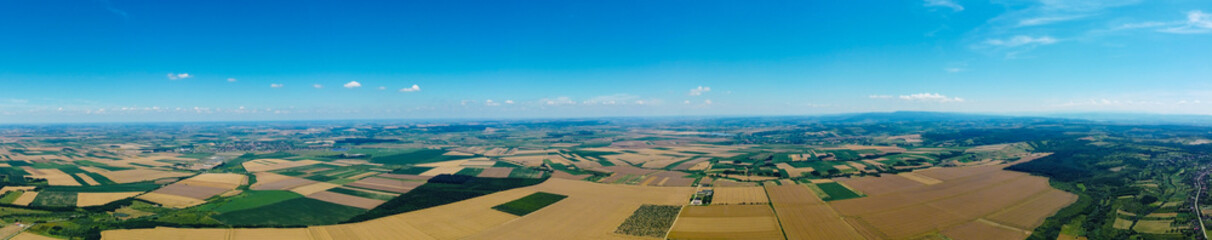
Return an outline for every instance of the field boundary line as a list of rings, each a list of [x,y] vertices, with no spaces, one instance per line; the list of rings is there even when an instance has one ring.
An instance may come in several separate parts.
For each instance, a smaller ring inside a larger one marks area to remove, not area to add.
[[[674,220],[671,224],[669,229],[666,232],[662,239],[669,239],[668,235],[672,232],[672,230],[677,223],[680,218],[680,214],[684,211],[687,206],[688,205],[682,205],[679,209],[679,211]]]
[[[780,232],[782,233],[784,239],[788,239],[786,232],[780,217],[777,211],[777,208],[774,207],[774,201],[770,199],[770,194],[767,187],[766,187],[764,183],[762,184],[763,192],[766,194],[767,198],[767,204],[775,215],[775,218],[779,225]]]

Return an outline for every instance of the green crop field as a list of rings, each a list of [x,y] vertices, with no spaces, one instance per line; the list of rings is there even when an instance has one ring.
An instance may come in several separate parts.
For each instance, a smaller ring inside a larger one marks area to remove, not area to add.
[[[493,207],[493,209],[519,216],[523,216],[557,202],[567,197],[568,196],[541,192],[537,192],[522,198],[499,205]]]
[[[210,203],[207,205],[214,205],[213,211],[224,213],[256,208],[273,204],[297,198],[303,197],[302,195],[289,191],[278,191],[246,191],[238,195],[225,199],[225,201],[217,203]]]
[[[288,200],[254,208],[224,213],[214,216],[214,218],[226,224],[238,226],[258,225],[269,226],[291,226],[335,224],[365,212],[363,209],[330,203],[308,198],[295,198]]]
[[[40,191],[30,206],[37,206],[60,207],[66,207],[75,206],[77,199],[77,194],[74,192],[48,191]]]
[[[454,174],[457,175],[476,176],[480,174],[485,169],[479,168],[464,168]]]
[[[817,184],[815,185],[825,192],[829,197],[824,201],[831,201],[858,198],[862,196],[835,182],[826,183]]]
[[[18,198],[20,197],[20,195],[24,194],[24,191],[11,191],[6,193],[2,196],[0,196],[0,203],[5,204],[10,204]]]

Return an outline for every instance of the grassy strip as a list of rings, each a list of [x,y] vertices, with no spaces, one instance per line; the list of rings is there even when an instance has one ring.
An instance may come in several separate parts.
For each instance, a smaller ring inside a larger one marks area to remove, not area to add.
[[[543,192],[536,192],[536,193],[499,205],[492,207],[493,209],[519,216],[523,216],[566,198],[568,196]]]

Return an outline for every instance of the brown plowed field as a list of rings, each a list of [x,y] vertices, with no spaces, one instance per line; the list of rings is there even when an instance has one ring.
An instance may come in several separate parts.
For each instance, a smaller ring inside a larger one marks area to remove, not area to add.
[[[372,209],[385,202],[382,200],[372,199],[348,195],[326,191],[321,191],[306,196],[306,197],[323,201],[342,205],[367,209]]]
[[[714,195],[711,204],[764,204],[769,202],[764,187],[718,187],[714,189]]]
[[[900,239],[920,237],[940,231],[956,239],[1022,239],[1025,233],[1041,224],[1043,219],[1076,200],[1073,195],[1050,188],[1047,179],[1022,173],[1000,170],[1007,165],[944,168],[920,171],[913,173],[943,181],[934,185],[905,184],[905,179],[882,177],[867,177],[844,181],[848,184],[858,182],[856,189],[881,189],[884,193],[862,198],[842,200],[830,202],[833,207],[864,235],[885,239]]]
[[[987,218],[992,221],[1022,229],[1031,229],[1042,224],[1044,219],[1064,207],[1076,201],[1078,197],[1071,193],[1052,189],[1021,205],[1006,209]]]
[[[783,239],[778,220],[769,205],[712,205],[708,206],[690,206],[684,207],[668,236],[671,239]]]
[[[1028,236],[1025,232],[996,226],[990,224],[984,221],[972,221],[940,232],[944,235],[954,240],[997,240],[1024,239]]]
[[[820,199],[809,189],[802,185],[766,185],[766,191],[782,225],[785,234],[788,239],[864,239],[859,233],[842,219],[837,213]]]
[[[503,167],[490,167],[483,170],[477,177],[490,178],[507,178],[513,170],[513,168]]]

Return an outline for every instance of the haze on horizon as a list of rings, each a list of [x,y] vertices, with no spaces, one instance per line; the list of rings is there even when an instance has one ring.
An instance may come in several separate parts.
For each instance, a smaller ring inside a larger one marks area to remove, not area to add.
[[[1123,112],[1212,115],[1212,68],[1208,67],[1212,36],[1212,1],[1176,1],[964,1],[960,0],[779,2],[755,5],[721,1],[448,1],[357,3],[322,1],[280,3],[233,1],[167,2],[161,1],[6,1],[0,12],[0,123],[152,121],[223,121],[264,120],[744,115],[799,115],[900,110],[987,113]]]

